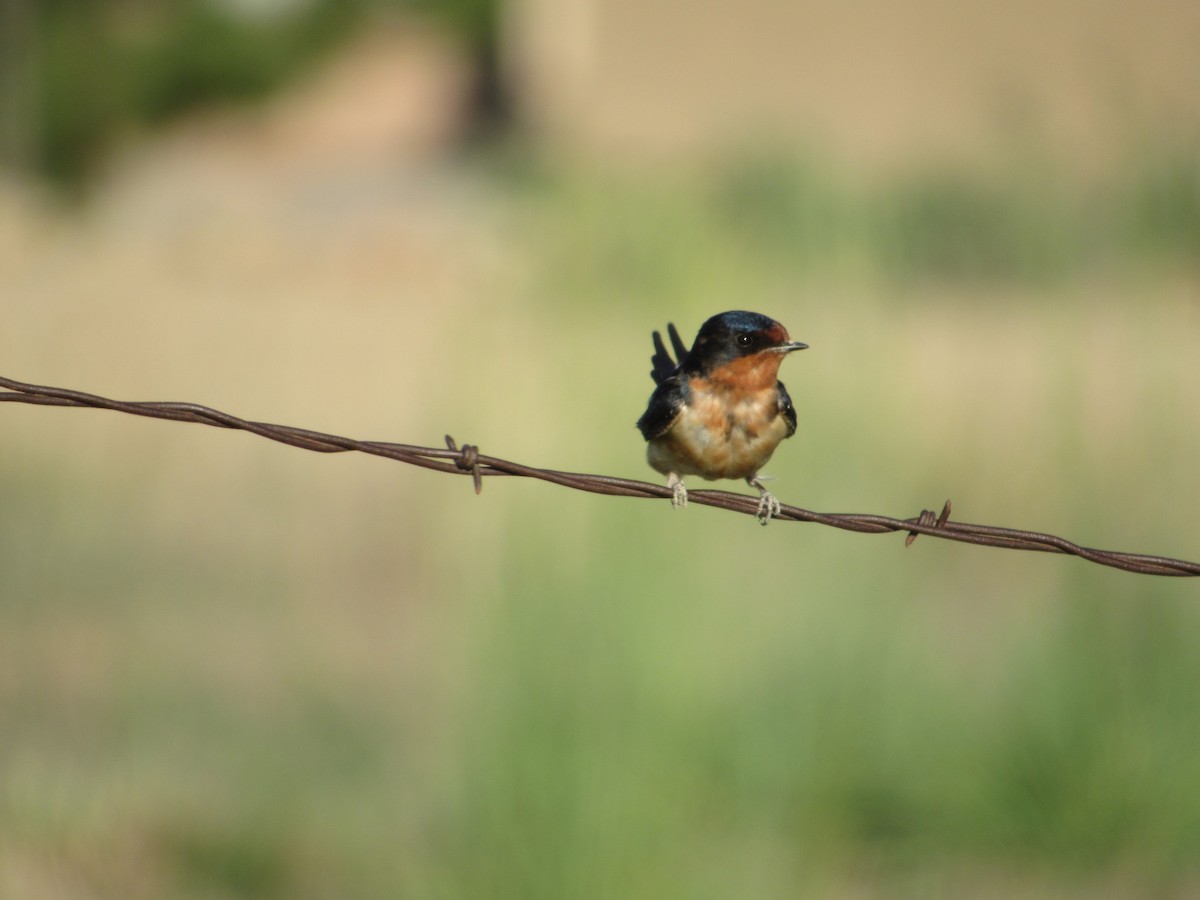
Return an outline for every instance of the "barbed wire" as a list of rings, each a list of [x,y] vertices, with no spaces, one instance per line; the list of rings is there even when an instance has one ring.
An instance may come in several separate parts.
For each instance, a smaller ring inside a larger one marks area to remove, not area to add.
[[[296,427],[246,420],[212,408],[189,402],[119,401],[76,390],[35,385],[0,377],[0,401],[52,406],[98,408],[147,417],[189,422],[245,431],[278,442],[317,452],[362,452],[442,472],[472,476],[476,493],[481,491],[484,477],[504,476],[533,478],[578,490],[614,496],[671,499],[674,492],[664,485],[611,476],[568,472],[529,466],[480,453],[476,445],[459,445],[447,434],[444,448],[355,439]],[[918,517],[904,519],[868,514],[821,513],[783,504],[774,519],[815,523],[861,533],[907,532],[906,547],[922,534],[954,541],[996,547],[1066,554],[1134,573],[1174,576],[1200,576],[1200,563],[1159,556],[1092,549],[1059,537],[1032,531],[951,521],[951,504],[948,499],[939,514],[924,509]],[[688,492],[688,502],[755,516],[759,511],[759,498],[727,491],[694,489]]]

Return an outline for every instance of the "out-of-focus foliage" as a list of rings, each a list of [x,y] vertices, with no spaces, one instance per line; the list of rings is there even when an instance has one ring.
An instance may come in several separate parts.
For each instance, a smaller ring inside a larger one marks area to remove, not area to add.
[[[359,15],[363,4],[357,0],[315,0],[288,14],[266,19],[246,18],[205,0],[106,5],[66,0],[57,0],[45,6],[38,20],[39,52],[35,54],[40,133],[37,161],[49,177],[73,185],[86,176],[99,153],[118,131],[137,123],[157,123],[206,103],[244,100],[262,96],[334,44]]]
[[[159,123],[204,104],[250,100],[266,94],[309,65],[372,15],[396,9],[425,13],[461,37],[482,66],[494,56],[492,44],[496,33],[496,0],[459,0],[436,4],[421,0],[310,0],[266,16],[235,12],[235,6],[204,0],[149,0],[102,5],[81,0],[52,0],[40,6],[36,20],[33,84],[37,131],[35,166],[55,181],[71,187],[83,183],[113,136],[132,125]]]

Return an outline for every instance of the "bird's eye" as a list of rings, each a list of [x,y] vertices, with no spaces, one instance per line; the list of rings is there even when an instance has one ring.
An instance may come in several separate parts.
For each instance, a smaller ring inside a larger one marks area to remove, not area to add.
[[[737,344],[742,347],[748,347],[752,345],[753,341],[752,336],[748,334],[741,334],[737,336]]]

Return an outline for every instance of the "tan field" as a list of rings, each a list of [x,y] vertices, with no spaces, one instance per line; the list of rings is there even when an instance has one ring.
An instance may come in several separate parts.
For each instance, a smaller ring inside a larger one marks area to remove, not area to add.
[[[1135,576],[1067,558],[821,528],[588,494],[516,479],[490,479],[476,498],[469,481],[367,457],[310,453],[230,431],[101,412],[0,404],[0,897],[494,896],[1187,897],[1198,891],[1200,589],[1190,581]],[[781,501],[817,510],[913,515],[950,497],[961,520],[1046,530],[1092,546],[1200,559],[1200,305],[1195,266],[1142,254],[1032,278],[895,277],[850,227],[828,262],[794,266],[792,252],[742,244],[707,199],[722,175],[549,166],[523,177],[515,164],[446,156],[459,121],[463,72],[438,41],[375,38],[261,109],[207,113],[161,134],[131,136],[85,207],[69,212],[23,185],[0,197],[1,375],[124,399],[194,401],[247,417],[371,439],[440,446],[445,433],[499,456],[539,466],[653,479],[635,423],[649,394],[650,331],[674,320],[687,337],[721,308],[761,309],[812,346],[783,367],[802,425],[768,468]],[[395,117],[370,114],[399,95]]]

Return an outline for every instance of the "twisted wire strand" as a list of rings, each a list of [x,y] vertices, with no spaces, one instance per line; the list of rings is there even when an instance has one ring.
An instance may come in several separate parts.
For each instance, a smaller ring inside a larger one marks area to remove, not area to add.
[[[297,427],[248,420],[202,405],[188,402],[120,401],[81,391],[29,384],[0,376],[0,401],[51,406],[104,409],[141,416],[240,430],[295,447],[321,453],[360,452],[450,474],[471,475],[476,493],[481,491],[484,478],[504,476],[534,478],[581,491],[614,496],[671,499],[672,491],[664,485],[613,476],[570,472],[534,467],[484,454],[474,445],[459,446],[447,434],[444,448],[355,439]],[[809,522],[861,533],[906,532],[906,546],[921,535],[986,546],[1074,555],[1094,563],[1135,573],[1174,576],[1200,576],[1200,563],[1159,556],[1088,548],[1057,536],[1026,530],[951,521],[949,500],[938,515],[925,509],[916,517],[901,519],[880,515],[849,513],[822,513],[784,504],[774,518],[786,521]],[[759,498],[720,490],[689,490],[688,502],[755,516],[759,513]]]

